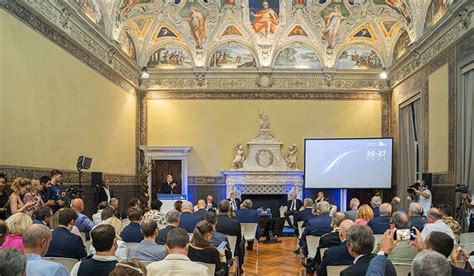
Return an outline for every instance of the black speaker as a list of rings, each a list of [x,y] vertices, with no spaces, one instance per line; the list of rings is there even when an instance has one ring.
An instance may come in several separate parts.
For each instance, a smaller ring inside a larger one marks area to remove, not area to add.
[[[102,172],[92,172],[91,175],[91,186],[94,187],[102,187],[102,179],[103,175]]]
[[[86,169],[86,170],[90,168],[91,166],[92,158],[91,158],[84,156],[79,156],[76,165],[77,169]]]
[[[424,179],[425,184],[428,188],[429,189],[431,190],[432,184],[432,173],[423,173],[422,176],[423,181]]]

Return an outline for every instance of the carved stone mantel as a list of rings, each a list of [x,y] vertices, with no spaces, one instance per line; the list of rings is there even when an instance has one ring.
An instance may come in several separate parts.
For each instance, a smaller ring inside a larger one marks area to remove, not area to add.
[[[140,150],[144,152],[145,163],[150,165],[153,160],[181,160],[182,164],[181,163],[182,194],[188,195],[188,153],[192,150],[192,146],[139,146]],[[150,196],[149,205],[151,204],[151,200],[155,198],[155,195],[151,195],[151,194],[152,190],[152,176],[153,175],[149,174],[148,179],[148,194],[152,196]]]

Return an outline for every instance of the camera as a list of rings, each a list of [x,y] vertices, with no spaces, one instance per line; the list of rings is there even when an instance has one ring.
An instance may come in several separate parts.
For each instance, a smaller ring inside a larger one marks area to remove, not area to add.
[[[420,183],[416,182],[417,183],[414,183],[408,186],[407,191],[409,193],[413,193],[411,194],[415,193],[415,190],[419,190],[420,188]]]
[[[469,193],[469,187],[463,184],[458,184],[457,183],[455,192],[458,193]]]
[[[70,186],[65,190],[67,197],[68,198],[72,199],[76,198],[85,191],[82,191],[84,190],[78,188],[74,186]]]

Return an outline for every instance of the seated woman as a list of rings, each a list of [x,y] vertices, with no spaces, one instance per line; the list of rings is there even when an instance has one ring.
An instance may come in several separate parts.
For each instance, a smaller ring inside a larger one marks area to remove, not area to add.
[[[365,204],[361,206],[360,206],[357,212],[355,223],[356,224],[363,225],[367,225],[367,224],[370,220],[374,218],[374,213],[372,209],[369,205]]]
[[[27,178],[17,177],[13,182],[11,186],[12,193],[10,195],[8,201],[8,205],[10,213],[13,214],[20,213],[18,212],[26,213],[36,204],[33,200],[27,201],[29,202],[24,203],[22,199],[27,192],[27,186],[31,185],[31,181]]]
[[[25,205],[29,202],[33,202],[34,203],[29,209],[26,213],[27,214],[31,217],[33,217],[33,215],[40,207],[44,205],[44,203],[40,195],[41,192],[43,188],[39,180],[35,179],[32,179],[30,185],[26,186],[27,193],[25,194],[23,198],[23,202]]]
[[[13,215],[9,217],[6,221],[8,228],[8,233],[2,246],[0,247],[1,249],[12,248],[22,251],[24,248],[23,240],[22,239],[22,235],[28,227],[32,225],[32,220],[29,216],[25,214],[20,212]]]
[[[191,261],[204,263],[215,264],[216,268],[215,271],[215,275],[227,275],[227,270],[226,259],[224,250],[220,251],[215,247],[211,245],[210,240],[213,234],[213,228],[211,224],[206,221],[200,221],[196,226],[193,232],[193,236],[189,246],[188,256]]]

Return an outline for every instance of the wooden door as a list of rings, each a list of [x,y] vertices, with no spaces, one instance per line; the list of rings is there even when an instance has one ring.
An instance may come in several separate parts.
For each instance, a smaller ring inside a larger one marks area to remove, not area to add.
[[[151,196],[152,200],[155,200],[158,193],[161,193],[161,187],[163,182],[166,181],[166,175],[172,175],[179,189],[180,194],[182,190],[181,168],[182,168],[181,160],[153,160],[152,177],[152,192]]]

